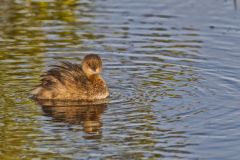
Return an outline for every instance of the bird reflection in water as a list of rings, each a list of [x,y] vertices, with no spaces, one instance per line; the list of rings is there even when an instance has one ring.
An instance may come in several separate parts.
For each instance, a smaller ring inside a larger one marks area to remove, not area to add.
[[[101,128],[102,126],[101,117],[107,107],[107,100],[100,100],[97,102],[73,102],[63,101],[45,100],[41,100],[37,102],[42,106],[42,109],[46,116],[49,116],[53,118],[53,121],[59,122],[63,122],[72,125],[80,125],[83,127],[83,131],[89,135],[85,136],[84,137],[84,138],[89,139],[101,138]]]

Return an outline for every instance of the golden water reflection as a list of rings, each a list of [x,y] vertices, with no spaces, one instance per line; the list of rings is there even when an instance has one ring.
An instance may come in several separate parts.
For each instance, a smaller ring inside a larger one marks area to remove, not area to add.
[[[87,138],[97,138],[101,137],[101,128],[102,126],[101,117],[105,110],[106,110],[107,106],[106,100],[104,100],[105,103],[102,102],[97,104],[96,102],[65,102],[57,101],[59,102],[53,101],[39,101],[40,106],[41,105],[42,109],[46,116],[52,117],[52,121],[57,122],[62,122],[67,124],[76,125],[80,125],[83,127],[83,131],[88,134],[97,134],[97,137],[96,135],[92,136],[91,135],[87,136],[84,137]]]

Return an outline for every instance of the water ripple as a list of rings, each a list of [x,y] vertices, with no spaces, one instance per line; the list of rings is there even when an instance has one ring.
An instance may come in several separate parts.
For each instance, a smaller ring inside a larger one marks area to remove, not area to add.
[[[239,15],[237,1],[233,0],[219,1],[206,1],[186,0],[183,4],[173,0],[160,2],[156,0],[120,1],[107,0],[59,1],[52,0],[44,1],[20,1],[2,1],[0,8],[0,43],[0,120],[1,136],[0,159],[24,158],[75,159],[141,159],[238,159],[238,145],[239,127],[238,123],[239,109],[239,54],[238,39],[240,31],[238,19]],[[106,80],[109,86],[111,94],[107,101],[96,104],[83,103],[55,102],[36,103],[29,99],[29,92],[35,85],[39,84],[39,76],[57,61],[66,60],[76,63],[80,63],[83,57],[90,53],[96,53],[102,57],[104,64],[103,76]]]

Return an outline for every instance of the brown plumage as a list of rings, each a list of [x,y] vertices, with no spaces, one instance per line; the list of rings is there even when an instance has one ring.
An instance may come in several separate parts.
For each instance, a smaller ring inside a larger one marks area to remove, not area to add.
[[[51,69],[46,72],[46,74],[42,75],[41,84],[36,87],[31,93],[36,99],[47,99],[70,100],[89,100],[102,99],[106,98],[109,94],[108,88],[104,80],[100,74],[102,70],[102,63],[101,59],[98,55],[92,54],[88,54],[90,55],[85,56],[82,62],[82,65],[78,64],[73,64],[69,62],[61,62],[61,65],[53,65]]]

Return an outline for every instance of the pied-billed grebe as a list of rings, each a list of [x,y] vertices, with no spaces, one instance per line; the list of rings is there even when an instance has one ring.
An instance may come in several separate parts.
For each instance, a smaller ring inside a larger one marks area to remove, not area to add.
[[[108,88],[104,80],[100,74],[102,70],[102,63],[101,59],[98,55],[94,54],[90,54],[85,56],[82,62],[82,65],[78,64],[73,64],[69,62],[64,62],[60,65],[53,65],[53,68],[47,71],[46,74],[42,75],[41,84],[37,86],[38,87],[31,92],[34,98],[39,99],[70,100],[89,100],[102,99],[106,98],[109,94]]]

